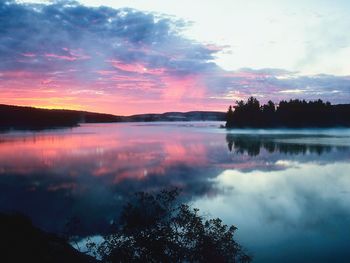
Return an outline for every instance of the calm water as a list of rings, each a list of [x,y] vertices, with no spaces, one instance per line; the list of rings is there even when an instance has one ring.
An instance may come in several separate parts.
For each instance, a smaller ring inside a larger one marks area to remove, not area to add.
[[[157,123],[91,124],[72,129],[38,132],[22,132],[0,134],[0,211],[18,211],[30,216],[37,225],[49,231],[62,232],[65,224],[71,218],[78,217],[83,222],[79,230],[82,235],[93,235],[104,232],[109,221],[115,217],[124,201],[134,192],[144,190],[155,190],[170,186],[177,186],[183,188],[183,198],[210,216],[223,218],[224,222],[238,226],[237,239],[254,257],[254,262],[350,262],[350,129],[316,130],[233,130],[228,133],[223,129],[216,128],[222,123],[214,122],[199,122],[195,123]]]

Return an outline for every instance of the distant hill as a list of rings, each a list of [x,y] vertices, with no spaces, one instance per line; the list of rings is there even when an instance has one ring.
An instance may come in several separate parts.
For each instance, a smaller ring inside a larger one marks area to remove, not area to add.
[[[56,110],[42,109],[30,107],[26,107],[5,105],[0,105],[0,130],[14,129],[37,130],[49,128],[72,127],[84,122],[92,123],[99,122],[113,122],[120,121],[120,117],[108,114],[93,113],[89,112],[68,110]]]
[[[160,114],[144,114],[128,116],[119,116],[115,115],[73,110],[55,110],[30,107],[16,106],[6,105],[0,104],[0,130],[7,130],[11,129],[18,130],[39,130],[52,128],[73,127],[78,125],[81,123],[97,123],[120,122],[141,122],[164,121],[224,121],[226,114],[222,112],[199,111],[187,112],[183,113],[179,112],[171,112]]]
[[[225,121],[226,115],[227,114],[223,112],[205,111],[192,111],[190,112],[168,112],[161,114],[146,114],[134,115],[126,117],[121,117],[125,121],[138,122],[143,121],[141,122],[163,121]]]

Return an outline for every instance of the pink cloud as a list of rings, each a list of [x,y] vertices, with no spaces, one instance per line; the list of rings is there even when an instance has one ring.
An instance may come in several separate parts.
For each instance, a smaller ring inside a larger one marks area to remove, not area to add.
[[[32,53],[22,53],[21,55],[25,57],[36,57],[36,54]]]
[[[168,76],[162,76],[161,78],[162,82],[165,87],[163,90],[163,98],[167,99],[171,99],[178,100],[184,98],[204,98],[206,92],[206,88],[202,80],[201,76],[197,75],[188,75],[180,77]]]
[[[114,68],[124,71],[129,72],[137,73],[142,74],[161,75],[165,73],[165,69],[163,68],[151,68],[149,67],[145,64],[140,62],[127,64],[117,60],[109,60],[106,62],[110,62]]]
[[[16,78],[35,78],[40,77],[38,73],[29,71],[21,70],[16,70],[12,71],[6,71],[0,72],[0,78],[7,78],[11,79]]]
[[[77,59],[76,57],[68,56],[54,54],[50,53],[46,53],[44,56],[48,58],[53,58],[62,60],[71,61],[76,61]]]
[[[67,55],[60,55],[53,53],[46,53],[45,52],[44,57],[49,58],[53,58],[61,60],[71,61],[82,60],[90,59],[91,57],[84,54],[82,50],[80,49],[75,50],[73,49],[69,49],[65,47],[61,49],[64,50]]]

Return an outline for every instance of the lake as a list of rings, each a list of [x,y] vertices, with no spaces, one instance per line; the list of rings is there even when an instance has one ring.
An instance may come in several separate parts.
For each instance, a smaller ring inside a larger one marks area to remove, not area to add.
[[[209,217],[220,217],[224,222],[238,227],[236,238],[254,258],[253,262],[350,262],[350,129],[260,130],[231,130],[219,129],[221,122],[208,122],[162,123],[151,123],[84,124],[77,128],[35,132],[12,132],[0,134],[0,210],[21,212],[31,217],[36,225],[48,231],[62,233],[67,222],[75,218],[80,219],[79,232],[82,236],[98,235],[107,231],[109,222],[117,216],[122,206],[135,191],[158,190],[175,185],[182,189],[182,200],[188,202]]]

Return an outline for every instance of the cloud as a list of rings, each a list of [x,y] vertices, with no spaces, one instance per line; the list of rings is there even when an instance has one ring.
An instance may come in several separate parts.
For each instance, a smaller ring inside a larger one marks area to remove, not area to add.
[[[292,72],[281,69],[254,69],[246,68],[236,71],[228,71],[221,68],[215,63],[216,55],[228,47],[196,42],[184,37],[182,32],[191,23],[173,17],[127,8],[115,9],[107,7],[88,7],[74,1],[54,1],[47,4],[21,4],[14,1],[0,1],[0,8],[0,81],[0,91],[8,96],[2,98],[1,103],[20,104],[26,101],[35,106],[50,106],[58,97],[71,99],[70,104],[56,106],[111,112],[120,114],[141,112],[134,105],[143,101],[144,105],[142,112],[152,111],[210,109],[225,110],[227,105],[233,101],[253,95],[267,100],[269,96],[275,100],[292,97],[297,93],[287,91],[296,90],[304,91],[296,94],[310,98],[323,98],[342,102],[349,98],[349,78],[330,76],[299,76],[297,72]],[[128,108],[119,105],[128,101]],[[55,95],[50,100],[47,91]],[[42,98],[47,98],[44,105]],[[94,101],[91,94],[96,96]]]
[[[235,99],[245,98],[248,96],[253,96],[258,97],[261,101],[265,102],[270,99],[276,102],[282,99],[291,99],[295,98],[311,100],[315,100],[320,98],[335,103],[348,103],[350,96],[350,76],[336,76],[323,74],[306,76],[295,72],[279,69],[253,69],[245,68],[232,72],[226,73],[219,79],[219,83],[213,83],[222,87],[226,87],[223,91],[222,96],[228,98],[237,96]]]

